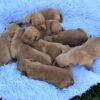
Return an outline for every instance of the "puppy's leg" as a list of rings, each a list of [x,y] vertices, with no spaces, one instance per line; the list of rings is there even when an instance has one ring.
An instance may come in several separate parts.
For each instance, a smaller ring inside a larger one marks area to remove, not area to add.
[[[93,71],[93,69],[92,64],[89,63],[85,65],[88,70]]]
[[[7,39],[5,36],[1,36],[0,39],[0,66],[8,63],[11,62],[12,58],[11,60],[10,49],[10,41],[8,40]]]
[[[88,70],[93,71],[93,66],[92,65],[93,61],[90,55],[87,54],[87,57],[85,65]]]

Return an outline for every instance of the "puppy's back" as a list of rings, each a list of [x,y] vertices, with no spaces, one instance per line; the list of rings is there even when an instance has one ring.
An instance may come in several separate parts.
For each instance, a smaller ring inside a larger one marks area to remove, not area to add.
[[[78,46],[82,44],[87,41],[88,38],[85,32],[81,29],[73,29],[64,31],[61,32],[56,35],[49,37],[50,40],[54,42],[58,42],[66,45],[67,44],[73,47],[76,46]],[[47,37],[47,39],[48,39],[48,38]]]
[[[24,73],[29,77],[33,79],[45,81],[54,85],[60,88],[68,87],[69,85],[73,84],[73,80],[71,72],[70,72],[67,70],[60,68],[59,68],[55,66],[47,65],[37,62],[32,62],[28,60],[27,60],[23,59],[25,60],[21,60],[18,65],[18,69],[23,73]]]
[[[50,8],[46,8],[48,9],[45,9],[39,12],[42,13],[46,20],[54,19],[59,21],[62,22],[63,20],[62,14],[58,11],[54,9]]]

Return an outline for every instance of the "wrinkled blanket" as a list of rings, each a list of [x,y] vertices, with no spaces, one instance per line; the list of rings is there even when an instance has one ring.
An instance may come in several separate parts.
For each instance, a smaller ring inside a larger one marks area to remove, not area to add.
[[[58,89],[54,86],[45,82],[37,80],[33,80],[21,75],[20,71],[17,70],[16,63],[8,64],[1,67],[0,68],[0,97],[7,100],[67,100],[77,95],[82,95],[82,93],[84,93],[92,86],[98,84],[96,83],[100,83],[100,57],[99,57],[94,61],[93,65],[94,69],[94,72],[93,72],[86,70],[84,66],[78,67],[79,66],[75,66],[72,70],[73,75],[75,82],[75,84],[67,88],[62,89]],[[51,7],[57,9],[61,11],[64,17],[63,25],[65,29],[78,28],[82,28],[87,32],[88,36],[99,36],[100,38],[100,0],[90,1],[92,0],[0,0],[0,34],[2,34],[4,30],[7,26],[9,23],[9,22],[21,20],[23,18],[29,13],[33,11],[37,11],[42,9],[44,8]]]

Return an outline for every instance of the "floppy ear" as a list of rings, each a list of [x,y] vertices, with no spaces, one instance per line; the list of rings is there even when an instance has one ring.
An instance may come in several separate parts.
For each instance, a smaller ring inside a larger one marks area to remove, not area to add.
[[[61,13],[59,11],[60,19],[61,24],[63,21],[63,17]]]
[[[77,28],[78,31],[86,33],[82,28]]]
[[[58,23],[54,21],[54,22],[51,23],[51,32],[54,34],[58,33],[59,29],[59,27],[57,27],[57,25]]]
[[[35,41],[39,40],[41,36],[39,31],[37,29],[36,35],[34,41]]]

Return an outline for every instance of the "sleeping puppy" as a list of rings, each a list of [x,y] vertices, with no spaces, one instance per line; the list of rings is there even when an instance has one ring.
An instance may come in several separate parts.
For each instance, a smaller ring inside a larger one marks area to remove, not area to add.
[[[51,64],[51,60],[50,56],[35,49],[34,49],[28,45],[24,44],[21,38],[22,34],[24,33],[24,29],[21,28],[17,30],[13,39],[12,38],[11,47],[11,52],[12,58],[19,60],[22,59],[28,59],[34,61],[38,61],[45,64]]]
[[[34,41],[38,40],[40,37],[40,33],[35,27],[31,26],[30,26],[26,28],[25,29],[25,30],[21,38],[23,41],[23,42],[29,44],[30,46],[33,42]]]
[[[18,25],[25,24],[29,25],[34,26],[38,29],[41,30],[45,30],[46,29],[45,22],[45,18],[44,17],[41,13],[37,12],[33,12],[35,13],[31,13],[24,18],[24,19],[19,22],[16,23],[20,24]]]
[[[70,48],[68,45],[66,46],[59,43],[57,43],[49,42],[41,39],[39,40],[38,41],[33,43],[33,48],[37,49],[38,50],[48,54],[49,55],[50,55],[53,60],[60,54],[63,52],[67,52],[71,49]]]
[[[38,29],[39,30],[41,34],[41,38],[44,38],[46,36],[54,34],[52,35],[54,35],[64,30],[61,24],[56,20],[46,20],[45,22],[45,26],[46,26],[45,30],[40,29],[42,30]]]
[[[72,46],[70,47],[78,46],[82,44],[87,41],[88,38],[86,34],[82,29],[78,28],[79,29],[74,29],[63,31],[61,32],[56,35],[44,37],[44,40],[55,42],[58,42],[63,44],[66,45],[66,44]]]
[[[16,23],[13,23],[9,24],[9,25],[5,30],[3,34],[0,38],[0,66],[8,63],[12,61],[11,54],[10,55],[10,50],[11,42],[15,32],[19,27]]]
[[[56,20],[60,22],[64,21],[63,20],[62,14],[58,11],[54,9],[50,8],[46,8],[48,9],[45,9],[39,12],[42,14],[44,15],[42,16],[44,16],[46,20],[52,20],[52,19]]]
[[[61,54],[60,55],[56,57],[56,63],[61,67],[70,67],[70,68],[74,65],[78,64],[79,65],[85,65],[88,70],[92,70],[93,67],[92,66],[93,61],[99,56],[100,56],[100,37],[93,37],[95,38],[90,38],[87,42],[80,46],[74,48],[69,51],[69,52]]]
[[[63,29],[63,28],[60,23],[56,20],[46,20],[46,35],[52,35],[53,34],[54,35],[64,30]]]
[[[70,71],[54,66],[50,65],[46,65],[39,62],[34,62],[30,61],[27,59],[21,59],[18,64],[18,68],[22,73],[23,74],[29,77],[30,78],[37,80],[41,80],[52,84],[60,88],[63,88],[68,87],[68,86],[73,84],[74,83],[72,75]]]
[[[23,32],[22,38],[23,42],[29,44],[30,46],[33,42],[34,41],[39,39],[40,38],[44,37],[44,36],[56,33],[60,32],[62,29],[62,27],[58,21],[54,20],[47,20],[49,21],[45,21],[47,22],[46,27],[47,31],[43,32],[42,34],[42,32],[37,30],[34,26],[30,26],[26,28],[25,29],[24,34]]]

